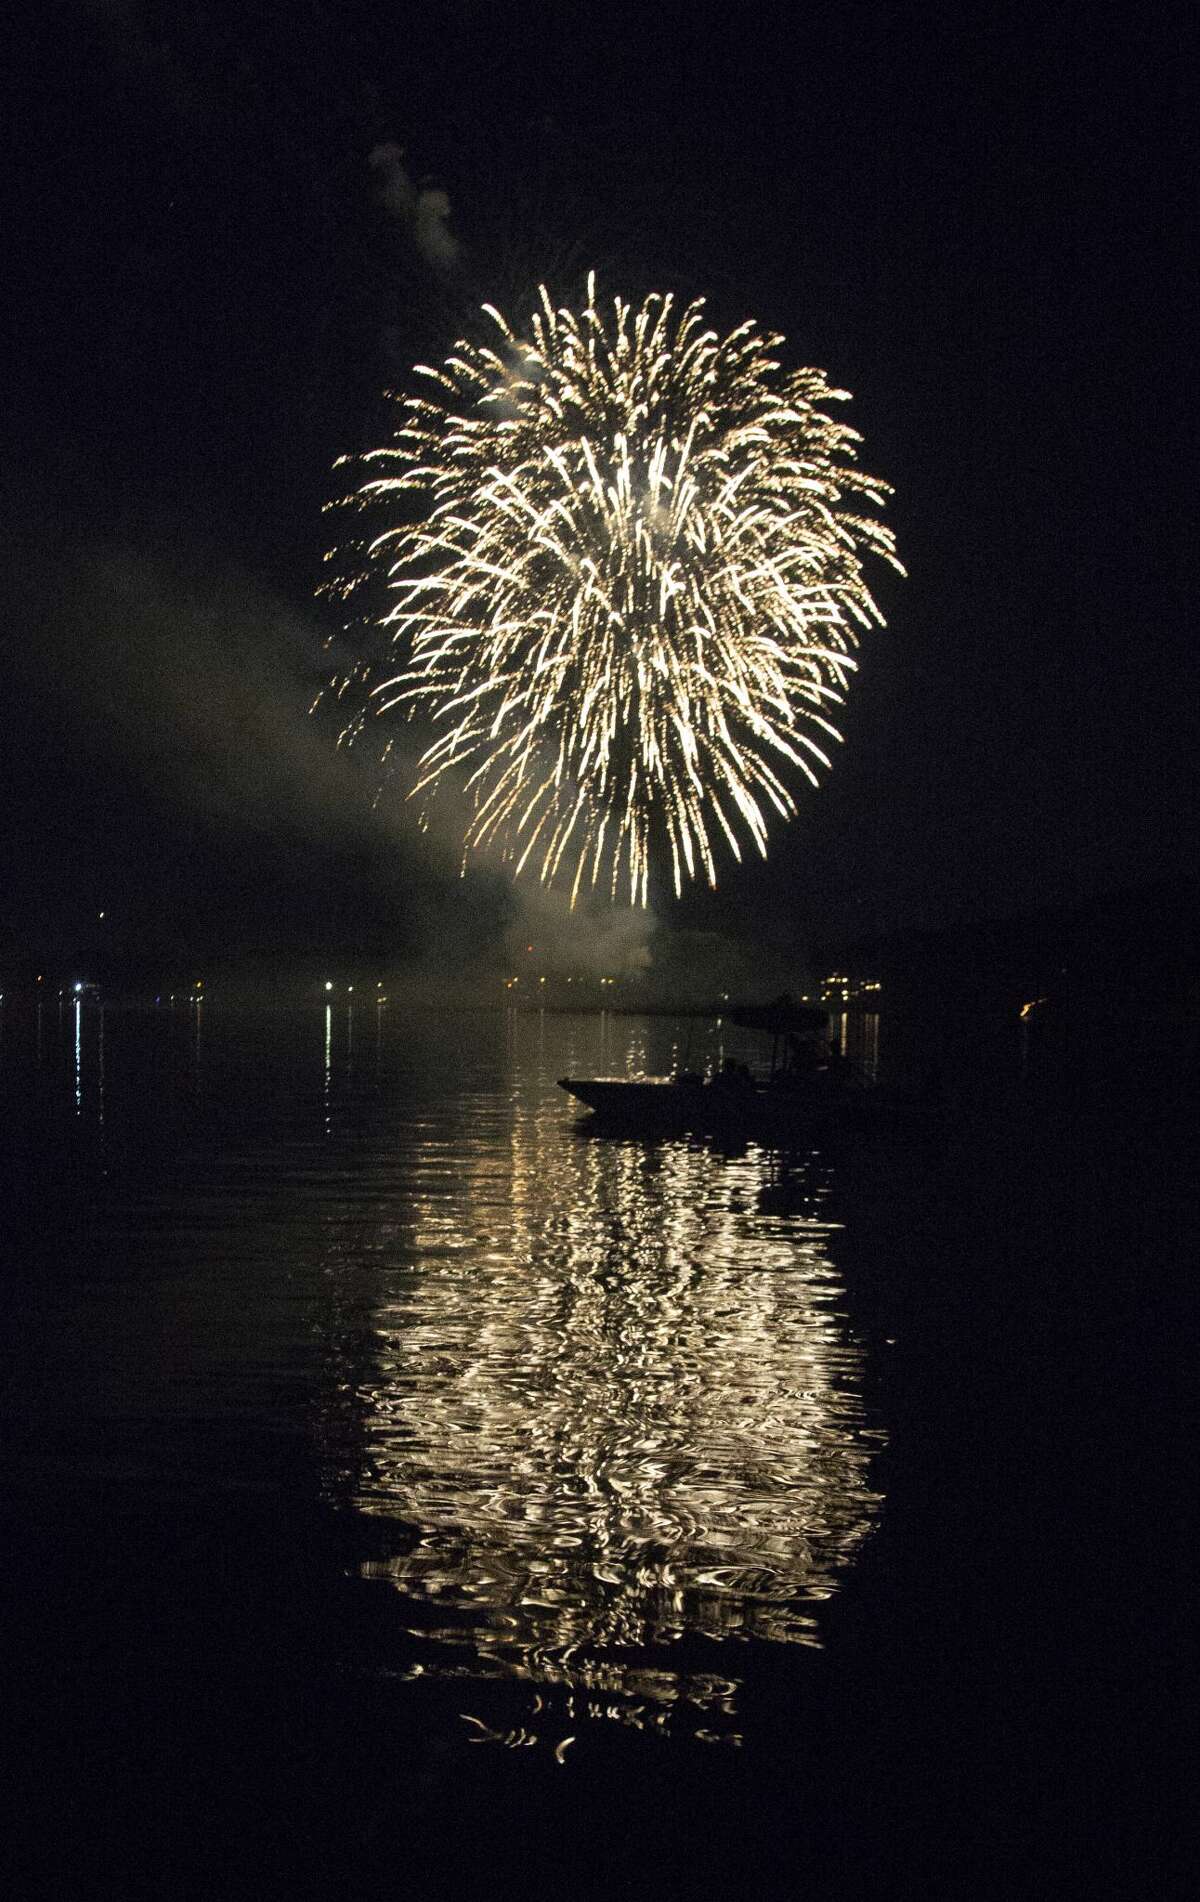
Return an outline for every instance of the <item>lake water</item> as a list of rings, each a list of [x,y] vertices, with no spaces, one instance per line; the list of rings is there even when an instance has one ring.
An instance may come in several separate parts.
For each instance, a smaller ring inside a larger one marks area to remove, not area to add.
[[[67,1002],[0,1019],[7,1194],[2,1416],[19,1894],[152,1889],[219,1895],[391,1883],[458,1896],[477,1875],[566,1892],[701,1894],[720,1878],[787,1895],[807,1882],[869,1895],[911,1878],[978,1895],[990,1874],[1058,1881],[1095,1861],[1136,1894],[1173,1855],[1179,1780],[1169,1744],[1170,1646],[1183,1641],[1183,1354],[1196,1223],[1187,1142],[1176,1128],[1086,1128],[1045,1110],[787,1152],[590,1134],[554,1081],[560,1074],[656,1072],[747,1050],[721,1026],[595,1016],[422,1015],[346,1002],[256,1016],[210,1004],[140,1015]]]

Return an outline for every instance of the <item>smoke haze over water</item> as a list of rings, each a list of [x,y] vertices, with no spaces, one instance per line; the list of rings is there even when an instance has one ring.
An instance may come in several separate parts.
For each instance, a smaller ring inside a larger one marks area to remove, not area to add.
[[[11,950],[61,944],[65,956],[97,957],[97,913],[104,909],[108,967],[149,973],[202,958],[206,968],[371,970],[403,972],[415,995],[499,1002],[504,977],[524,972],[633,986],[626,998],[715,993],[731,983],[738,954],[725,940],[675,932],[653,912],[584,901],[572,912],[563,896],[480,859],[463,871],[454,795],[431,802],[425,830],[405,791],[420,735],[399,730],[405,757],[382,789],[377,747],[337,747],[338,709],[308,710],[329,672],[317,615],[291,603],[220,550],[142,529],[122,536],[78,535],[58,519],[10,516],[4,599],[10,662],[20,686],[25,718],[13,726],[3,762],[4,937]],[[49,829],[43,803],[46,771],[56,780],[64,821]]]

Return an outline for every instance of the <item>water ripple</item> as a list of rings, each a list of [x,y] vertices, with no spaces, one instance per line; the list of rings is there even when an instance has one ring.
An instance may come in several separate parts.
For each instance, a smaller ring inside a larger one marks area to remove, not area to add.
[[[770,1157],[755,1148],[733,1159],[699,1145],[611,1143],[571,1135],[553,1098],[538,1095],[504,1115],[502,1151],[494,1127],[478,1131],[470,1150],[429,1140],[411,1182],[402,1252],[413,1266],[376,1314],[376,1376],[362,1391],[366,1439],[358,1508],[412,1528],[401,1549],[367,1562],[363,1571],[438,1613],[415,1627],[426,1650],[416,1672],[518,1679],[569,1693],[561,1714],[617,1717],[691,1704],[693,1728],[728,1734],[735,1683],[728,1675],[672,1669],[667,1648],[689,1640],[818,1644],[818,1612],[869,1529],[878,1501],[868,1478],[875,1443],[860,1401],[861,1357],[836,1309],[841,1291],[827,1252],[828,1224],[773,1207]]]

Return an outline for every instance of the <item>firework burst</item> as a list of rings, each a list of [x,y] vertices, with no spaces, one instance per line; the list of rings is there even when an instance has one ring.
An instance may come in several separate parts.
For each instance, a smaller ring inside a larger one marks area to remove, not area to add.
[[[897,564],[891,532],[843,503],[880,505],[889,488],[855,467],[857,434],[825,411],[846,396],[814,368],[784,372],[775,354],[783,340],[746,323],[723,338],[706,326],[701,302],[679,312],[670,296],[598,309],[593,278],[582,312],[555,308],[545,289],[523,335],[488,305],[494,340],[459,346],[440,368],[417,367],[429,393],[404,399],[393,442],[365,457],[371,472],[353,499],[411,515],[368,544],[367,573],[383,564],[394,601],[384,621],[400,660],[368,686],[345,736],[354,737],[372,712],[427,715],[437,732],[421,759],[414,795],[454,777],[473,801],[463,854],[489,847],[549,883],[627,888],[632,901],[645,904],[652,857],[667,852],[677,895],[688,878],[716,879],[716,848],[722,841],[739,860],[746,840],[765,856],[769,819],[793,816],[797,776],[814,783],[838,734],[829,717],[848,687],[859,630],[882,621],[861,576],[864,552]]]

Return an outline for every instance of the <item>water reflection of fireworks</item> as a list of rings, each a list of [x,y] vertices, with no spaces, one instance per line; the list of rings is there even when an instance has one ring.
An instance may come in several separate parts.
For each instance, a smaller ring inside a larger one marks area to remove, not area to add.
[[[659,1149],[564,1141],[558,1119],[543,1133],[535,1116],[515,1119],[510,1171],[498,1168],[494,1151],[468,1174],[430,1147],[412,1220],[417,1271],[378,1317],[378,1376],[366,1396],[368,1460],[358,1504],[415,1528],[403,1551],[366,1565],[424,1607],[421,1636],[433,1648],[415,1673],[527,1679],[570,1720],[593,1715],[665,1726],[673,1708],[690,1704],[698,1734],[732,1718],[735,1681],[721,1673],[672,1670],[665,1649],[685,1640],[818,1644],[817,1611],[866,1534],[878,1501],[867,1480],[874,1444],[859,1398],[860,1357],[835,1309],[839,1290],[825,1248],[829,1225],[814,1215],[762,1211],[769,1166],[760,1151],[732,1161],[680,1143]]]

